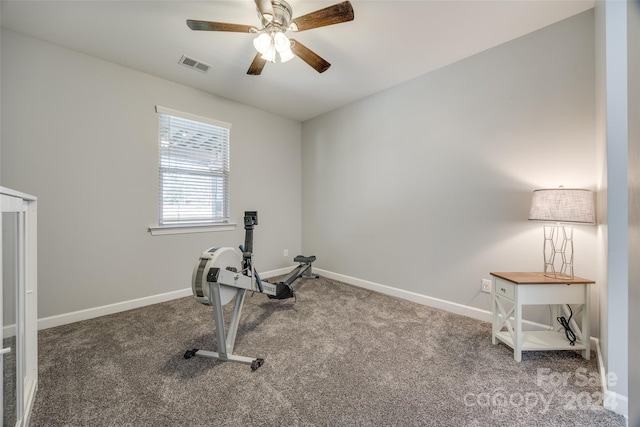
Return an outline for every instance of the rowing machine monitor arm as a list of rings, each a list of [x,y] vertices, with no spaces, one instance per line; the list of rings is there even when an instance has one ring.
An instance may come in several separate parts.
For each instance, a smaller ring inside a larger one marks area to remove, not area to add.
[[[256,225],[258,225],[258,218],[257,211],[245,211],[244,221],[245,237],[245,241],[244,246],[239,247],[243,255],[242,266],[243,274],[250,277],[255,277],[259,292],[264,292],[262,282],[258,273],[258,272],[253,269],[253,230]]]
[[[245,243],[243,249],[243,267],[249,267],[251,264],[251,260],[253,253],[253,230],[256,225],[258,225],[258,220],[257,211],[246,211],[244,217]]]

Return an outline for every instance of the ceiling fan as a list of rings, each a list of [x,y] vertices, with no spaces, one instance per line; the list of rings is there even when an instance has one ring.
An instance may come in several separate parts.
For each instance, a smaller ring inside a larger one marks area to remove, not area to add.
[[[267,62],[275,62],[278,55],[281,62],[285,62],[297,56],[321,74],[332,65],[297,40],[289,39],[285,34],[288,31],[298,32],[320,27],[351,21],[355,18],[351,2],[346,1],[321,9],[293,19],[292,10],[289,4],[283,0],[254,0],[256,4],[258,15],[261,21],[262,28],[247,25],[195,20],[187,20],[187,24],[190,29],[198,31],[215,31],[236,32],[256,34],[253,44],[258,52],[255,56],[247,72],[250,75],[260,75]]]

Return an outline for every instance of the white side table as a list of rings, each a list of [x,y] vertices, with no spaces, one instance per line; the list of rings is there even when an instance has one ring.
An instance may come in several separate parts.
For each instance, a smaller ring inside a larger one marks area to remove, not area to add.
[[[576,277],[572,279],[562,278],[550,278],[539,272],[492,272],[492,342],[495,346],[499,341],[514,349],[514,358],[517,362],[521,361],[523,351],[564,350],[582,350],[582,356],[586,359],[590,359],[589,308],[589,284],[595,284],[592,280]],[[522,309],[524,305],[551,305],[553,325],[544,331],[522,331]],[[570,325],[577,338],[575,345],[571,345],[565,334],[564,328],[556,320],[559,314],[568,319],[570,314],[566,304],[572,304],[573,316]],[[580,325],[574,320],[578,313],[582,313]]]

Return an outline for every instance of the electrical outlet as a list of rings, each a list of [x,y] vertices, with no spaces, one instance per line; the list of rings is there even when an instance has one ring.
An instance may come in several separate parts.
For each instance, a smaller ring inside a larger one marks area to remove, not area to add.
[[[288,256],[288,249],[284,249],[283,256],[286,256],[284,257]]]
[[[491,280],[486,279],[482,279],[481,282],[481,290],[482,292],[491,293],[491,287],[492,283]]]

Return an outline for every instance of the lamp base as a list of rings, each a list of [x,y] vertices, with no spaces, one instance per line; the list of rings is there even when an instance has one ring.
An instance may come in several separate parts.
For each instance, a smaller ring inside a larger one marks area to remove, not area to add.
[[[573,258],[573,227],[569,226],[565,227],[558,224],[551,226],[544,225],[544,243],[543,247],[544,267],[544,275],[548,277],[574,279]],[[559,270],[555,267],[560,263]]]

